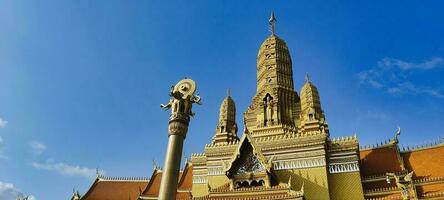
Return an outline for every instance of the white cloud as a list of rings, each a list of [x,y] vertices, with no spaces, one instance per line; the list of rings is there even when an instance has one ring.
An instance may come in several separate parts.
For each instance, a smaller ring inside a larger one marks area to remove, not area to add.
[[[385,58],[378,62],[379,66],[387,68],[396,67],[403,70],[419,69],[426,70],[435,69],[433,68],[439,67],[444,65],[444,59],[440,57],[436,57],[434,58],[430,58],[432,59],[420,63],[416,63],[404,61],[399,59],[389,58]]]
[[[0,181],[0,199],[9,200],[13,200],[17,198],[18,197],[22,198],[26,196],[28,196],[28,199],[31,200],[36,200],[36,198],[34,196],[30,195],[29,196],[24,194],[17,188],[12,184],[10,183],[5,183]]]
[[[436,57],[421,63],[416,63],[404,61],[399,59],[385,58],[379,61],[378,62],[377,66],[365,71],[359,72],[356,76],[360,83],[374,88],[383,90],[392,95],[400,95],[404,94],[419,95],[426,95],[444,99],[444,91],[443,91],[432,86],[422,86],[410,81],[412,74],[407,71],[415,69],[430,70],[439,67],[444,66],[444,59],[440,57]]]
[[[0,128],[3,128],[7,126],[8,122],[9,121],[3,120],[5,119],[0,118]]]
[[[439,98],[444,99],[444,94],[435,89],[431,89],[427,90],[424,92],[432,96]]]
[[[367,71],[359,72],[357,75],[358,80],[363,84],[367,84],[375,88],[383,88],[384,86],[385,85],[378,80],[381,75],[380,74],[380,73],[374,70],[369,70]]]
[[[64,163],[39,163],[35,162],[31,164],[34,168],[57,172],[57,173],[70,176],[81,176],[89,178],[94,178],[96,175],[96,169],[81,167],[77,165],[75,166]]]
[[[0,160],[3,159],[7,159],[7,157],[4,153],[3,151],[4,149],[4,140],[0,135]]]
[[[39,155],[43,153],[46,149],[47,148],[46,145],[40,142],[36,141],[32,141],[30,142],[30,146],[32,150],[32,151],[35,155]]]

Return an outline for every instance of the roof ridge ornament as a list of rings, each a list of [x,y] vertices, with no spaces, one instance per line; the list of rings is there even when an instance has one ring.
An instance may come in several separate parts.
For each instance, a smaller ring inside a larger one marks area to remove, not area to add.
[[[275,15],[274,16],[274,11],[272,11],[271,14],[269,21],[270,29],[270,33],[271,31],[272,35],[275,35],[275,31],[276,21],[277,21]]]
[[[97,180],[99,178],[104,178],[104,176],[101,172],[98,166],[96,169],[96,176]]]
[[[153,167],[154,170],[158,170],[160,168],[158,164],[156,163],[155,159],[152,159],[152,163]]]
[[[401,134],[401,127],[398,125],[397,131],[394,137],[389,143],[389,144],[394,145],[398,144],[399,143],[399,139],[398,138]]]

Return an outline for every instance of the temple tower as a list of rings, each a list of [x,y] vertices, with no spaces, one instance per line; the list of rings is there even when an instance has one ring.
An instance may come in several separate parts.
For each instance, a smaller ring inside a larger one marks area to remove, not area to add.
[[[306,82],[301,90],[300,102],[301,106],[300,121],[299,132],[304,133],[310,131],[319,131],[328,135],[328,127],[323,110],[322,111],[319,94],[317,87],[310,81],[308,74],[305,76]]]
[[[236,110],[235,103],[231,96],[230,91],[228,91],[228,94],[221,104],[219,114],[219,120],[218,125],[216,129],[216,132],[212,140],[212,144],[229,143],[236,141],[240,140],[239,139],[237,135],[238,128],[236,122]]]
[[[299,105],[298,107],[299,98],[294,89],[293,83],[292,60],[287,46],[285,42],[275,34],[275,27],[276,19],[273,13],[269,19],[271,34],[260,46],[257,58],[257,86],[256,95],[254,96],[251,104],[245,113],[245,118],[247,127],[252,132],[252,137],[271,135],[266,131],[261,130],[265,128],[270,127],[281,129],[271,134],[283,134],[289,132],[293,132],[298,125]]]

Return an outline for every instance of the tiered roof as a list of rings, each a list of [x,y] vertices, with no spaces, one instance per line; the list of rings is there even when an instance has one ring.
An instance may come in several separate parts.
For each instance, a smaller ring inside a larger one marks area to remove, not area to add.
[[[398,146],[397,141],[392,141],[366,149],[360,151],[361,163],[361,174],[366,197],[369,200],[378,199],[382,200],[389,199],[402,199],[401,194],[401,190],[398,188],[393,180],[390,184],[386,182],[386,173],[394,173],[402,180],[409,172],[413,172],[412,185],[412,191],[419,199],[440,199],[444,198],[444,166],[441,164],[444,163],[444,141],[442,140],[433,144],[414,148],[403,148],[402,152]]]
[[[385,172],[386,173],[402,172],[401,164],[398,159],[396,147],[397,146],[391,145],[386,146],[370,149],[360,151],[361,165],[361,174],[364,178],[370,176],[376,176],[381,175],[385,176]]]
[[[405,163],[406,167],[409,171],[414,171],[415,175],[415,183],[417,191],[419,197],[437,197],[444,198],[444,142],[438,145],[425,148],[421,148],[401,153]]]
[[[80,199],[84,200],[127,200],[150,199],[157,199],[158,197],[162,175],[162,170],[158,168],[155,168],[150,179],[146,178],[118,178],[106,177],[99,175],[94,182],[87,193]],[[178,185],[178,190],[176,195],[176,199],[181,200],[187,200],[191,199],[192,177],[192,168],[191,164],[187,162],[183,171],[180,171]]]
[[[178,184],[178,189],[176,195],[176,199],[179,200],[186,200],[191,199],[192,179],[192,168],[191,164],[187,162],[183,171],[180,171],[179,175]],[[149,183],[145,189],[141,194],[139,198],[140,199],[157,199],[159,194],[160,186],[161,181],[163,173],[161,169],[155,169]]]
[[[148,185],[149,181],[148,179],[142,179],[120,178],[116,178],[98,177],[94,182],[87,193],[80,199],[85,200],[125,200],[123,199],[135,200],[138,198],[142,190]]]

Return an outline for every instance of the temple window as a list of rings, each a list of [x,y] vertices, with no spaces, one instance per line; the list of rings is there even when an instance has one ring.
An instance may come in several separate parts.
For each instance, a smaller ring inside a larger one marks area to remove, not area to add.
[[[241,187],[249,187],[250,185],[248,181],[244,181],[241,183]]]
[[[309,115],[309,119],[310,121],[314,120],[313,114],[311,112]]]

